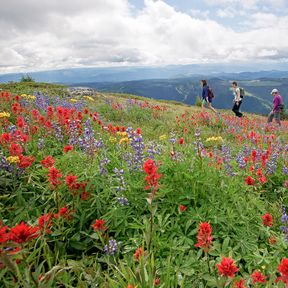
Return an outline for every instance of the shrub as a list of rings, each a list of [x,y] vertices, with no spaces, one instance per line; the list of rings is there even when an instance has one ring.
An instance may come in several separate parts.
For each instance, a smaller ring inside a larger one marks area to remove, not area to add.
[[[35,82],[35,81],[30,75],[26,74],[24,76],[23,74],[20,80],[20,82]]]

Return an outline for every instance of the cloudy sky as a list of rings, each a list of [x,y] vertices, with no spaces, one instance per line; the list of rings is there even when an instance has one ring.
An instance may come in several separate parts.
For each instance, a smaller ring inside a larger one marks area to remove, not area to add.
[[[0,0],[0,73],[46,70],[75,67],[142,65],[160,65],[173,64],[245,62],[250,63],[271,62],[274,66],[278,63],[288,63],[288,0],[102,0]]]

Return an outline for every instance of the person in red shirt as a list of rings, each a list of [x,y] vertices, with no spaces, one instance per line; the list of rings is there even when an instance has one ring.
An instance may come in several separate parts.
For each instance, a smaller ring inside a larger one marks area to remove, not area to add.
[[[280,115],[281,109],[280,109],[282,102],[282,98],[277,89],[273,89],[271,92],[271,95],[274,97],[273,102],[273,108],[271,112],[269,113],[267,121],[269,123],[273,122],[272,121],[274,117],[276,122],[280,127],[281,125],[280,119]]]

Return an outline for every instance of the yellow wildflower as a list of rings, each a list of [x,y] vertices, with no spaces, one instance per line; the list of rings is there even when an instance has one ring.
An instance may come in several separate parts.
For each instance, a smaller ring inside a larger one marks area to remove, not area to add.
[[[110,142],[113,143],[117,142],[117,139],[116,138],[111,136],[109,139]]]
[[[9,156],[5,159],[10,163],[19,163],[20,161],[18,156]]]
[[[167,139],[167,136],[164,134],[159,136],[159,140],[162,141]]]
[[[70,100],[70,101],[76,103],[74,102],[78,102],[78,100],[73,98],[71,99]]]
[[[117,134],[118,135],[121,137],[125,137],[126,139],[127,135],[127,132],[122,132],[118,131]]]
[[[88,96],[84,96],[82,97],[92,102],[94,102],[94,99],[92,97]]]
[[[0,112],[0,118],[9,118],[10,117],[10,113],[6,112]]]
[[[21,97],[28,100],[35,100],[36,98],[36,96],[32,95],[22,94]]]
[[[119,144],[120,144],[124,143],[122,142],[129,143],[129,141],[130,141],[128,137],[124,137],[126,138],[121,138],[119,142]]]
[[[221,142],[219,143],[224,142],[223,138],[220,136],[218,136],[216,137],[213,136],[208,138],[207,137],[206,142]]]

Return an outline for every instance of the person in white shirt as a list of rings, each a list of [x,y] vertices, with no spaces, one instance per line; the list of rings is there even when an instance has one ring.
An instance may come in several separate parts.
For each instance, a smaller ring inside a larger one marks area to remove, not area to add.
[[[243,117],[243,113],[240,112],[240,107],[242,103],[242,99],[240,93],[240,89],[236,81],[233,81],[232,83],[232,87],[234,98],[234,104],[232,110],[238,118],[239,117]]]

